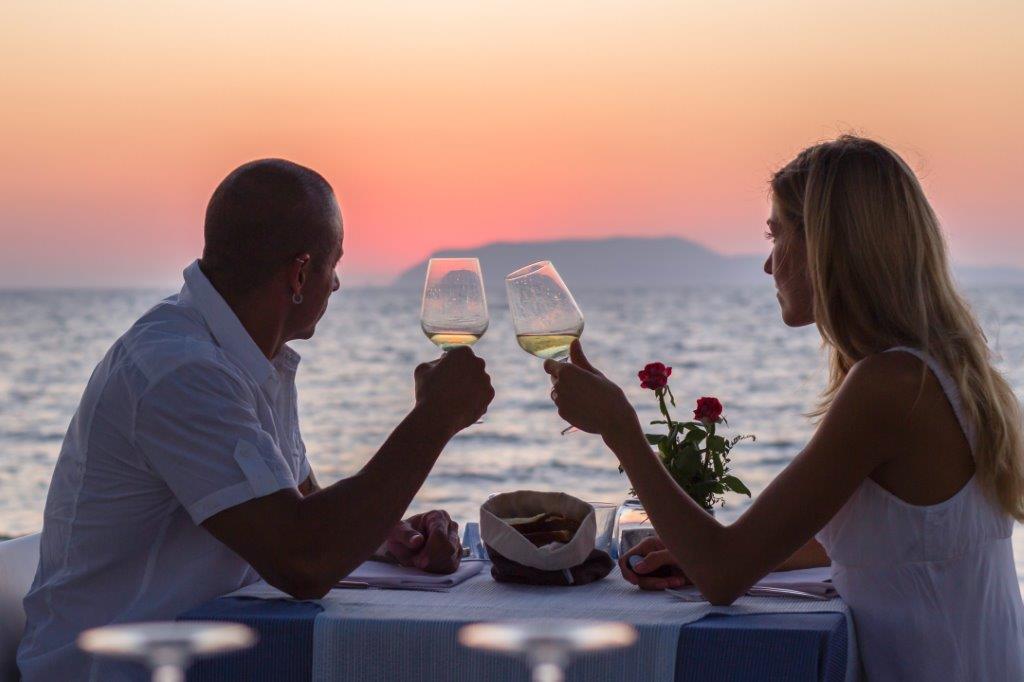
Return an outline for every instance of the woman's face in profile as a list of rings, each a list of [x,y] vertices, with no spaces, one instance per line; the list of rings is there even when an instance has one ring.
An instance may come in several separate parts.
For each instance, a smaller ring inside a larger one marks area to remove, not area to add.
[[[767,222],[768,228],[765,235],[772,244],[772,250],[764,265],[764,271],[773,276],[783,320],[787,326],[798,327],[814,323],[812,290],[807,264],[806,243],[802,232],[795,226],[783,222],[773,201],[772,212]]]

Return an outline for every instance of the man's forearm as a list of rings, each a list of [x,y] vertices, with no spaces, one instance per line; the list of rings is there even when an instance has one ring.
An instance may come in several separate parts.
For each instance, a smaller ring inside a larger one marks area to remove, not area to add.
[[[343,577],[373,554],[391,530],[400,520],[453,433],[439,417],[417,406],[396,428],[371,460],[357,474],[309,495],[301,501],[295,527],[303,538],[305,560],[314,563],[309,568],[332,582]]]

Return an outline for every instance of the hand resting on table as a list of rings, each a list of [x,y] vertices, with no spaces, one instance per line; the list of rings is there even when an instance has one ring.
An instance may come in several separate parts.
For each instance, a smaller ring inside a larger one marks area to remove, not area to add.
[[[457,570],[461,562],[462,548],[459,536],[459,526],[444,510],[435,510],[416,515],[397,524],[389,535],[385,545],[386,552],[401,565],[415,568],[433,573],[450,574]]]

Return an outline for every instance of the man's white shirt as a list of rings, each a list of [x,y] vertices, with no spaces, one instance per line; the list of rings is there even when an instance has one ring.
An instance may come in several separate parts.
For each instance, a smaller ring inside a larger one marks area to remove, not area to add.
[[[17,660],[24,680],[112,679],[118,669],[78,652],[74,640],[84,628],[113,623],[170,619],[199,604],[253,582],[257,576],[247,563],[198,525],[220,511],[301,483],[311,474],[298,426],[295,376],[300,356],[286,347],[270,362],[195,262],[184,271],[184,288],[146,313],[112,347],[94,371],[66,435],[48,493],[43,528],[40,566],[25,602],[27,625]]]

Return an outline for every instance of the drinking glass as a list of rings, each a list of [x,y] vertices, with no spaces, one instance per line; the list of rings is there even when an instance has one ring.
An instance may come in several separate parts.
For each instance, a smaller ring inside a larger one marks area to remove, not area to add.
[[[617,554],[613,546],[613,534],[614,526],[619,505],[613,503],[595,502],[588,503],[594,508],[596,524],[595,549],[601,550],[606,552],[613,558],[617,558]]]
[[[483,336],[489,325],[489,317],[479,260],[475,258],[431,258],[428,264],[421,306],[421,328],[428,339],[445,352],[460,346],[471,346]],[[475,424],[482,424],[484,420],[478,420]]]
[[[470,346],[482,337],[490,324],[480,265],[478,258],[432,258],[428,264],[421,306],[421,328],[430,341],[445,351],[461,346]]]
[[[544,360],[551,359],[561,362],[568,361],[570,344],[581,336],[584,326],[584,318],[571,293],[550,261],[540,261],[510,273],[505,279],[509,306],[518,344],[523,350]],[[577,430],[570,426],[562,434]]]
[[[136,623],[99,627],[84,631],[78,636],[77,643],[82,650],[97,655],[141,662],[150,668],[153,682],[184,682],[186,670],[193,659],[249,648],[257,641],[256,633],[249,627],[234,623],[194,621],[160,622]]]
[[[577,620],[524,620],[492,623],[481,623],[465,626],[459,632],[459,643],[468,647],[525,657],[532,670],[533,682],[562,682],[567,665],[575,655],[631,646],[637,638],[636,629],[626,623]]]

